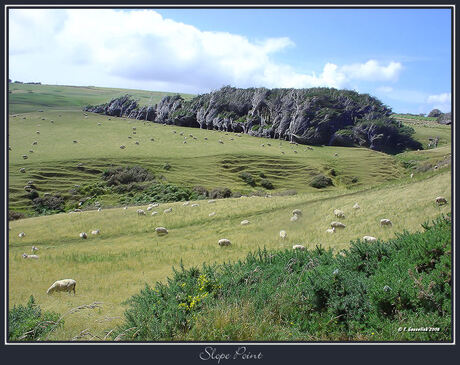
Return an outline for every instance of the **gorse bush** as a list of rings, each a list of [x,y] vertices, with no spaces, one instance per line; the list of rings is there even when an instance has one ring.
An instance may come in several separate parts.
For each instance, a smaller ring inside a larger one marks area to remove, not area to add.
[[[63,211],[65,202],[64,198],[60,195],[46,195],[33,199],[34,208],[38,213],[43,214],[54,213]]]
[[[192,189],[171,184],[161,184],[159,183],[150,185],[144,188],[139,192],[132,192],[132,195],[125,195],[120,198],[120,202],[123,204],[142,204],[152,202],[169,202],[204,199],[205,198]]]
[[[55,329],[58,325],[62,325],[64,321],[57,322],[60,317],[58,313],[50,312],[42,312],[39,306],[35,304],[34,296],[31,296],[26,306],[19,305],[14,307],[8,311],[8,337],[9,341],[34,341],[45,340],[46,335]]]
[[[256,184],[254,177],[249,173],[247,172],[243,172],[239,175],[242,180],[249,185],[254,187]]]
[[[388,242],[351,242],[350,249],[337,254],[331,249],[326,250],[319,246],[313,249],[302,251],[287,250],[279,252],[260,250],[233,264],[225,264],[186,269],[182,266],[166,284],[156,283],[154,290],[148,286],[128,301],[130,306],[125,315],[125,323],[117,329],[116,334],[124,333],[124,339],[146,341],[173,340],[233,340],[300,340],[315,341],[320,340],[451,341],[451,222],[442,216],[430,225],[424,224],[425,231],[411,234],[404,232]],[[440,330],[422,332],[398,331],[399,327],[413,328],[431,326]]]
[[[272,183],[272,182],[267,179],[263,179],[260,181],[260,185],[266,189],[270,190],[273,189],[274,189],[274,187]]]
[[[332,180],[332,179],[328,177],[321,174],[317,175],[310,181],[310,186],[320,189],[323,188],[333,185]]]
[[[111,169],[105,170],[102,174],[102,178],[106,181],[108,186],[133,183],[137,182],[150,181],[154,179],[154,175],[146,169],[139,166],[135,166],[131,167],[119,167]]]

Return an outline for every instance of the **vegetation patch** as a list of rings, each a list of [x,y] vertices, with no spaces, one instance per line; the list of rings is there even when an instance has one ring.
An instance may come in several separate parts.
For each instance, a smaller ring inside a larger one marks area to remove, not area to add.
[[[33,200],[34,209],[40,214],[52,214],[64,211],[64,206],[65,202],[64,197],[58,194],[54,195],[45,195],[41,197],[38,197]]]
[[[247,184],[253,187],[257,184],[256,183],[254,178],[251,173],[245,172],[243,172],[239,174],[239,177]]]
[[[106,181],[108,186],[120,185],[138,182],[150,181],[154,179],[154,175],[148,170],[140,166],[135,166],[131,167],[119,167],[105,170],[102,175],[102,178]]]
[[[311,180],[310,185],[311,186],[318,189],[325,188],[329,186],[333,185],[332,179],[328,177],[321,174],[318,174]]]
[[[263,179],[260,181],[260,185],[266,189],[270,190],[274,189],[274,184],[273,186],[272,182],[267,179]]]

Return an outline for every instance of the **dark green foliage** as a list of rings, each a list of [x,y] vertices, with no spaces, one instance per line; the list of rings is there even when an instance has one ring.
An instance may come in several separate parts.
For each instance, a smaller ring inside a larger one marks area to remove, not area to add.
[[[312,179],[309,185],[315,188],[317,188],[319,189],[327,187],[333,185],[332,180],[332,179],[328,177],[321,174],[318,174]]]
[[[165,163],[163,166],[163,169],[166,170],[170,170],[171,169],[171,165],[169,163]]]
[[[126,331],[126,340],[154,341],[179,339],[191,333],[193,340],[238,340],[239,324],[245,322],[245,328],[262,332],[263,323],[273,329],[264,336],[273,340],[292,340],[291,334],[295,333],[296,337],[311,340],[322,340],[451,341],[451,222],[442,216],[430,225],[424,224],[425,232],[410,234],[406,232],[387,242],[351,242],[351,247],[340,255],[320,247],[303,251],[274,251],[260,250],[235,263],[207,266],[176,271],[166,284],[157,283],[154,289],[147,287],[128,301],[129,307],[125,314],[125,323],[117,329],[117,334]],[[219,314],[234,310],[238,303],[245,303],[246,312],[236,312],[236,322],[226,322]],[[440,327],[440,332],[398,333],[398,327],[427,327]],[[131,334],[127,329],[137,327]]]
[[[122,204],[142,204],[152,202],[169,202],[180,201],[197,200],[204,197],[190,188],[178,186],[173,184],[159,184],[154,184],[144,188],[139,192],[130,192],[130,194],[121,197],[120,200]]]
[[[61,195],[57,194],[55,195],[45,195],[42,197],[38,197],[33,200],[34,209],[41,214],[47,214],[60,212],[64,210],[64,206],[65,200]]]
[[[264,178],[266,178],[266,176],[264,172],[260,172],[259,175],[259,177]]]
[[[228,188],[224,187],[226,188],[216,188],[212,190],[209,194],[209,197],[213,199],[220,198],[228,198],[232,197],[232,191]]]
[[[266,189],[270,189],[268,190],[274,189],[274,187],[272,183],[267,179],[263,179],[260,181],[260,185]]]
[[[26,216],[22,213],[10,210],[8,212],[8,220],[11,221],[21,219],[25,217]]]
[[[256,183],[253,177],[250,173],[246,172],[241,172],[239,176],[243,181],[249,185],[254,187],[256,184]]]
[[[197,193],[198,195],[203,197],[204,198],[209,197],[209,191],[205,188],[201,186],[195,186],[193,189],[193,191]]]
[[[33,189],[32,189],[27,192],[27,198],[31,199],[32,200],[39,197],[38,191]]]
[[[139,166],[135,166],[131,167],[119,167],[107,170],[103,172],[102,177],[107,183],[108,186],[112,186],[116,185],[133,183],[138,182],[150,181],[154,179],[154,175],[150,171],[143,168]]]
[[[60,317],[58,313],[50,312],[42,312],[39,306],[35,304],[34,296],[31,296],[26,306],[19,305],[14,307],[8,311],[8,341],[36,341],[45,340],[45,336],[51,331],[55,329],[58,325],[62,325],[64,321],[57,322]]]

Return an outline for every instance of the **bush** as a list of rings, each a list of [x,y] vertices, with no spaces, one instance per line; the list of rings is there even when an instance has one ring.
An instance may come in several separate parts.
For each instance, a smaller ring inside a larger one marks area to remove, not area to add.
[[[275,188],[274,187],[273,184],[267,179],[262,179],[260,183],[261,186],[265,188],[270,190]]]
[[[125,196],[121,197],[120,202],[123,204],[141,204],[148,203],[153,201],[158,202],[170,202],[181,201],[196,200],[202,198],[204,198],[191,189],[171,184],[154,184],[145,188],[143,191],[136,193],[132,191],[130,192],[131,196]]]
[[[26,306],[19,305],[8,311],[8,337],[9,341],[39,341],[45,339],[43,338],[57,327],[56,323],[60,317],[58,313],[50,312],[42,312],[39,306],[35,304],[34,296],[31,296]],[[63,325],[63,321],[59,321],[59,325]]]
[[[213,199],[220,198],[230,198],[232,195],[232,191],[228,188],[215,188],[210,192],[209,197]]]
[[[166,170],[170,170],[171,169],[171,165],[169,163],[165,163],[163,166],[163,169]]]
[[[22,213],[10,210],[8,212],[8,220],[11,221],[21,219],[25,217],[26,216]]]
[[[38,197],[33,200],[34,209],[41,214],[45,214],[64,211],[64,206],[65,200],[61,195],[58,194],[54,195],[46,195],[42,197]]]
[[[201,186],[195,186],[193,189],[193,191],[199,195],[205,198],[205,197],[209,197],[209,191],[205,188]]]
[[[139,166],[135,166],[131,167],[118,167],[113,169],[109,169],[103,172],[102,177],[107,183],[108,186],[112,186],[116,185],[133,183],[138,182],[150,181],[154,179],[154,175],[149,171]]]
[[[318,175],[317,175],[311,180],[310,185],[311,186],[319,189],[327,187],[333,185],[332,180],[332,179],[321,174],[320,174]]]
[[[246,172],[243,172],[239,175],[242,180],[249,185],[254,187],[256,184],[256,183],[253,177],[250,173]]]

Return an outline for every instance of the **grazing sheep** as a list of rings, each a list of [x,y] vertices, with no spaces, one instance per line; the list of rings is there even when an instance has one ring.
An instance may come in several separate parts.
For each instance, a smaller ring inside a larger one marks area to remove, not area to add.
[[[181,135],[179,136],[183,136],[183,132],[178,133]]]
[[[36,131],[36,134],[40,134],[40,131]]]
[[[91,233],[93,235],[99,235],[100,234],[100,230],[98,229],[94,230],[92,230]]]
[[[33,145],[37,145],[38,143],[39,142],[35,141],[31,144]]]
[[[122,146],[121,144],[120,149],[125,149],[126,148],[123,144]]]
[[[26,172],[25,168],[21,168],[19,171],[19,172],[24,173]]]
[[[100,206],[97,210],[98,212],[102,211],[102,208]]]
[[[155,228],[156,233],[160,236],[168,234],[168,230],[166,228],[162,227],[159,227]]]
[[[153,142],[154,140],[154,138],[152,138],[149,140]]]
[[[279,234],[282,239],[283,239],[287,238],[287,234],[286,231],[282,230],[281,230]]]
[[[211,212],[210,214],[209,212],[209,217],[211,217],[215,215],[216,213],[215,212]]]
[[[334,156],[337,157],[338,155],[338,153],[334,153]]]
[[[242,222],[241,220],[241,225],[248,225],[250,223],[249,220],[243,220]]]
[[[23,238],[21,237],[25,237],[25,233],[24,232],[20,232],[18,235],[18,237]]]
[[[159,203],[154,203],[150,205],[153,207],[158,207],[159,205]]]
[[[231,244],[230,240],[226,239],[220,239],[218,242],[219,246],[230,246]]]
[[[221,144],[223,144],[225,143],[221,140],[217,141]]]
[[[327,229],[326,232],[329,233],[335,233],[335,227],[334,227]]]
[[[363,236],[363,241],[368,242],[376,242],[377,240],[377,238],[370,236]]]
[[[31,250],[32,252],[33,253],[39,250],[39,248],[35,246],[32,246]]]
[[[209,200],[208,203],[211,204],[216,202],[216,200]]]
[[[75,144],[79,142],[77,140],[73,140],[74,145]]]
[[[158,214],[158,212],[154,211],[151,213],[151,216],[153,216]]]
[[[353,207],[353,209],[357,209],[355,210],[360,209],[360,205],[359,207],[358,203],[355,203]]]
[[[76,294],[76,290],[75,289],[76,285],[76,281],[72,279],[62,279],[64,280],[59,280],[53,283],[49,289],[47,290],[47,294],[51,294],[54,292],[61,292],[65,291],[69,293],[73,290],[74,295]]]
[[[392,222],[388,219],[381,219],[380,221],[380,225],[383,226],[392,226]]]
[[[343,223],[334,221],[335,222],[331,222],[331,227],[336,228],[344,228],[346,227]]]
[[[146,215],[145,211],[141,209],[137,209],[137,211],[136,211],[138,215],[138,216],[143,215],[145,216]]]
[[[184,139],[183,144],[187,144],[187,143]]]
[[[136,127],[132,127],[133,130],[136,130]]]
[[[147,211],[149,211],[153,209],[153,207],[152,206],[148,206],[147,209]]]
[[[183,206],[187,206],[191,203],[188,201],[187,201],[183,203]]]
[[[338,209],[334,209],[334,215],[339,218],[345,218],[345,216],[344,212]]]
[[[28,255],[25,253],[21,256],[25,259],[38,259],[39,257],[40,256],[34,255]]]
[[[293,215],[302,216],[302,211],[299,209],[294,209],[292,212]]]
[[[26,155],[22,155],[23,159],[28,159],[28,156]]]
[[[200,205],[196,203],[193,204],[191,204],[191,207],[197,207]]]
[[[298,220],[298,215],[293,215],[290,219],[291,222],[294,222]]]
[[[168,213],[172,212],[172,207],[165,209],[163,213]]]
[[[435,200],[438,205],[442,205],[447,204],[447,202],[446,198],[445,198],[441,196],[440,196],[435,199]]]
[[[208,140],[208,138],[206,137],[204,137],[204,140]]]
[[[33,150],[29,150],[29,153],[33,153],[34,151]]]
[[[294,245],[292,248],[295,250],[305,250],[305,246],[301,245]]]
[[[87,239],[87,234],[85,232],[81,232],[79,235],[79,237],[83,239]]]
[[[97,123],[98,127],[99,126],[103,125],[101,123]],[[109,120],[110,120],[110,119],[109,118]]]
[[[139,142],[137,141],[134,143],[137,145],[139,145]]]

